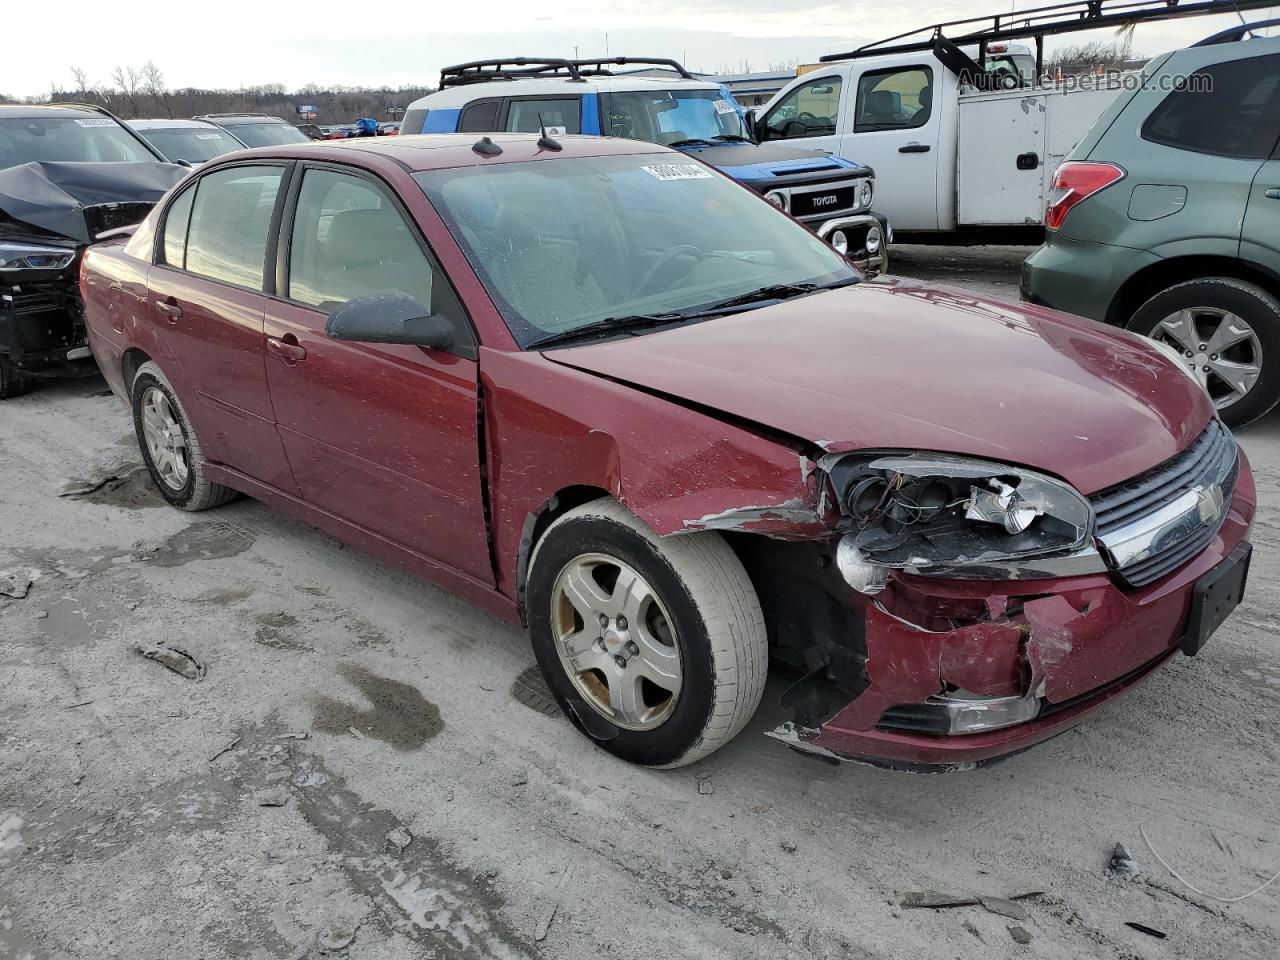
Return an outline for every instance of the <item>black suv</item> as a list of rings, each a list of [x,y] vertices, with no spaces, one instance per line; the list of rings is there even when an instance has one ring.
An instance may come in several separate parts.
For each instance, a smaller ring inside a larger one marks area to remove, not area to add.
[[[186,168],[168,163],[158,152],[110,113],[96,106],[76,104],[0,105],[0,400],[28,391],[39,378],[84,375],[95,369],[87,342],[77,281],[80,256],[87,245],[114,229],[139,223],[170,187],[186,175]]]

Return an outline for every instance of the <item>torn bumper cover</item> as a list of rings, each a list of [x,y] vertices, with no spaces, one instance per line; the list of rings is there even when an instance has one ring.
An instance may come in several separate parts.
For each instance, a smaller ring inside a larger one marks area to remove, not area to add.
[[[848,638],[861,659],[861,676],[837,678],[843,690],[857,689],[850,702],[816,717],[803,712],[768,734],[794,748],[827,758],[858,760],[904,769],[932,771],[962,769],[1023,750],[1070,728],[1088,713],[1133,687],[1184,646],[1197,585],[1216,567],[1248,552],[1247,536],[1256,505],[1253,479],[1241,452],[1217,529],[1200,552],[1157,580],[1137,588],[1117,569],[1079,573],[1068,563],[1062,575],[997,580],[958,577],[958,572],[905,563],[890,571],[880,589],[866,590],[848,606],[861,605],[862,637]],[[863,503],[880,502],[881,488],[866,487]],[[972,513],[972,500],[956,507]]]

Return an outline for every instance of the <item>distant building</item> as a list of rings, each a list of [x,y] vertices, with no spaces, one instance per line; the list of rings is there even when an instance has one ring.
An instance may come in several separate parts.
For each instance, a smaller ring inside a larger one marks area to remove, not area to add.
[[[796,77],[796,70],[787,71],[721,75],[710,78],[727,87],[739,104],[748,110],[765,104],[784,86]]]

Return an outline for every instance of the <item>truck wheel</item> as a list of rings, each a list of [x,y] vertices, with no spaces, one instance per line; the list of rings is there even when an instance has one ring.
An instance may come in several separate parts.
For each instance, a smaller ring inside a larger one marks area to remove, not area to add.
[[[35,380],[18,370],[5,358],[0,356],[0,399],[7,399],[19,396],[32,390],[35,385]]]
[[[627,761],[659,768],[691,764],[731,740],[754,714],[762,695],[767,669],[767,637],[758,598],[740,561],[722,537],[711,531],[659,539],[640,519],[613,500],[606,498],[572,509],[547,528],[532,557],[526,593],[530,634],[537,661],[558,704],[580,729],[608,751]]]
[[[168,503],[182,510],[195,512],[226,503],[236,496],[236,491],[208,480],[199,441],[170,383],[156,364],[148,360],[139,367],[133,381],[131,392],[135,429],[143,459],[154,483]]]
[[[1280,399],[1280,302],[1264,290],[1248,282],[1222,277],[1195,280],[1175,285],[1154,296],[1139,308],[1127,325],[1129,330],[1164,341],[1180,351],[1208,392],[1224,421],[1235,428],[1266,414]]]

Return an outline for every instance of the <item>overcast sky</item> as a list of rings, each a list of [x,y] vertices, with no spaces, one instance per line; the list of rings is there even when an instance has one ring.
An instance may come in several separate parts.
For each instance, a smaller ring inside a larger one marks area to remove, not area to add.
[[[317,1],[297,6],[264,0],[113,0],[63,0],[54,4],[10,0],[2,17],[3,53],[0,57],[0,95],[19,96],[46,94],[52,82],[70,90],[72,67],[83,67],[93,84],[107,81],[113,67],[155,61],[170,87],[229,88],[275,82],[294,89],[308,83],[377,86],[434,85],[442,65],[473,59],[515,56],[595,56],[609,53],[677,57],[693,69],[714,71],[747,63],[756,70],[791,61],[809,62],[824,54],[946,19],[1042,5],[1046,0],[987,0],[710,0],[479,0],[383,0],[379,3]],[[1138,28],[1134,51],[1150,55],[1192,42],[1237,21],[1233,16],[1190,19]],[[1266,10],[1247,14],[1250,20],[1268,18]],[[1082,34],[1059,42],[1080,42]]]

